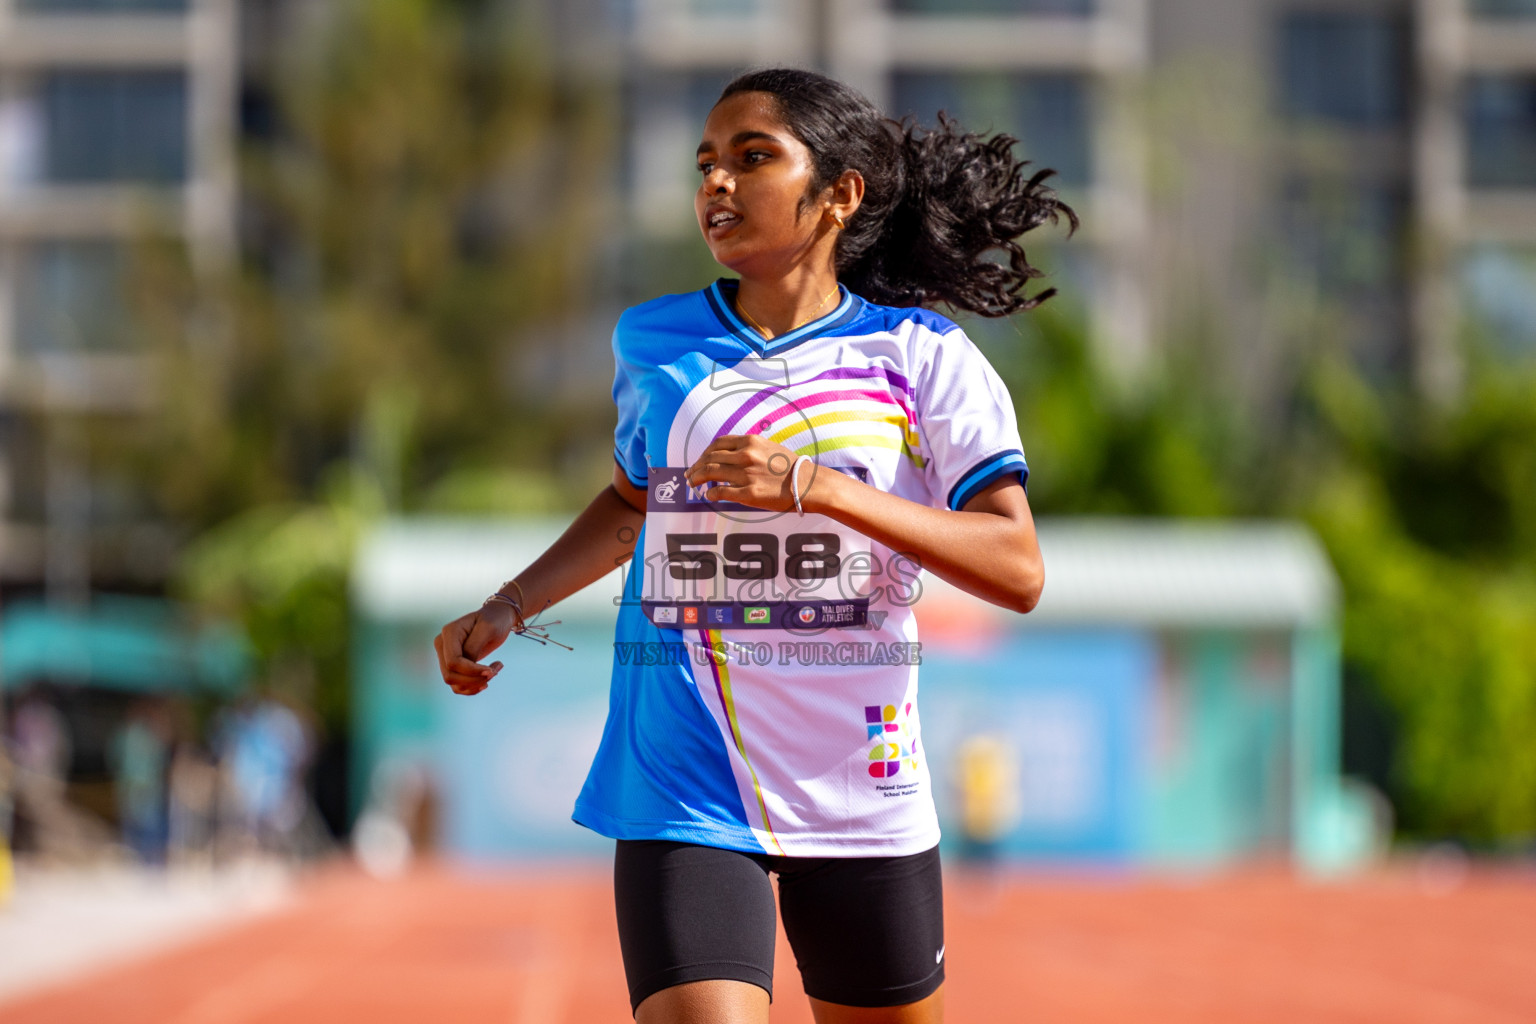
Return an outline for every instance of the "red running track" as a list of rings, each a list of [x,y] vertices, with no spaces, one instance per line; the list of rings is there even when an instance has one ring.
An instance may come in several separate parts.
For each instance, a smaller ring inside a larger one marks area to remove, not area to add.
[[[1000,884],[951,872],[946,879],[949,1022],[1012,1020],[1068,1024],[1375,1024],[1529,1024],[1536,1021],[1536,871],[1478,869],[1454,888],[1427,889],[1411,870],[1393,867],[1342,883],[1306,882],[1279,870],[1253,870],[1183,881],[1165,878],[1015,875]],[[436,865],[394,882],[377,882],[341,866],[308,877],[291,907],[200,942],[0,1006],[5,1024],[266,1024],[435,1022],[519,1024],[629,1020],[605,870],[467,869]],[[781,933],[773,1018],[776,1024],[809,1024],[811,1018]]]

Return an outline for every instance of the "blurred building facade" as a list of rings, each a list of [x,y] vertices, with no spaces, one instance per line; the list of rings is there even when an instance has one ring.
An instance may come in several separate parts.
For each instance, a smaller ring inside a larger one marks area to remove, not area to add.
[[[858,86],[889,111],[930,121],[943,108],[974,129],[1012,131],[1083,216],[1084,229],[1069,245],[1050,234],[1030,250],[1063,289],[1058,302],[1079,307],[1107,363],[1132,377],[1166,341],[1212,323],[1236,373],[1262,389],[1302,334],[1288,312],[1301,300],[1333,310],[1327,344],[1345,346],[1380,378],[1411,379],[1430,391],[1455,392],[1464,329],[1471,323],[1517,354],[1536,350],[1536,0],[663,0],[545,2],[553,56],[617,82],[627,131],[610,202],[619,222],[604,295],[563,352],[594,401],[606,391],[588,366],[606,355],[606,329],[618,307],[670,287],[694,287],[714,271],[692,223],[693,149],[702,118],[726,79],[746,65],[781,62],[820,67]],[[147,415],[174,396],[152,394],[124,302],[123,251],[134,236],[158,230],[190,240],[194,262],[215,266],[238,251],[236,145],[272,131],[270,57],[304,29],[295,0],[0,0],[0,584],[81,593],[94,582],[153,584],[175,546],[153,523],[136,520],[138,501],[67,457],[72,422],[83,416]]]
[[[90,590],[94,566],[111,580],[154,584],[165,570],[169,547],[163,526],[145,517],[133,494],[121,493],[80,459],[76,427],[82,418],[146,416],[175,396],[156,395],[126,297],[128,249],[139,239],[166,235],[186,241],[193,263],[210,269],[231,258],[234,241],[238,9],[234,0],[0,0],[0,583],[33,588],[45,583],[56,595],[79,600]]]

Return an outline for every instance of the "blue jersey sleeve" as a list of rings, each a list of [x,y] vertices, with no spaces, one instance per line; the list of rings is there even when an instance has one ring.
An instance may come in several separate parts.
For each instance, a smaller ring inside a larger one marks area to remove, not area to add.
[[[613,349],[615,360],[615,374],[612,394],[617,412],[617,423],[615,431],[615,458],[631,485],[644,489],[648,484],[648,468],[644,430],[641,420],[644,396],[636,380],[633,365],[626,360],[624,340],[626,329],[625,318],[621,316],[613,334]]]

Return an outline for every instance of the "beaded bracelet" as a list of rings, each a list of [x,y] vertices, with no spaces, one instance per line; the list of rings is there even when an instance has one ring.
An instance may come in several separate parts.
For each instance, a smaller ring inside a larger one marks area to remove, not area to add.
[[[498,591],[487,597],[483,603],[500,602],[510,605],[517,613],[517,621],[516,632],[521,632],[524,627],[525,614],[520,603],[509,596]]]
[[[517,622],[512,634],[535,640],[541,644],[553,644],[569,650],[573,648],[554,639],[548,635],[548,627],[561,624],[559,620],[546,623],[531,622],[527,621],[520,601],[498,591],[487,597],[483,605],[495,601],[507,604],[517,611]],[[504,582],[503,587],[510,585],[516,588],[520,597],[525,596],[521,586],[514,580]]]

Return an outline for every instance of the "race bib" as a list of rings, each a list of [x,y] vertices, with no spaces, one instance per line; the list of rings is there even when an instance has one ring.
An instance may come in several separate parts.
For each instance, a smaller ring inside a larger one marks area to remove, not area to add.
[[[872,576],[876,569],[868,537],[823,515],[767,511],[732,502],[707,499],[706,492],[689,487],[682,467],[652,467],[649,472],[643,567],[642,610],[655,625],[670,628],[758,628],[816,631],[826,628],[867,628]],[[867,481],[865,467],[817,466],[816,472],[839,471]]]

